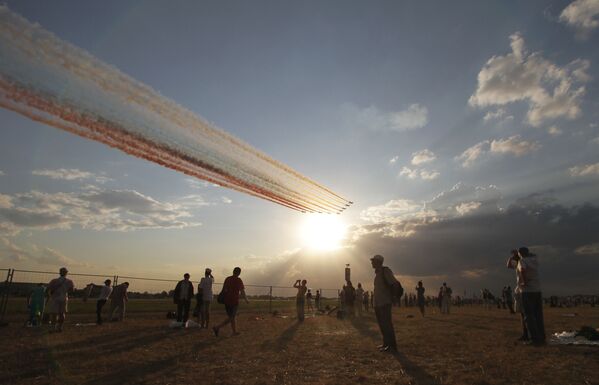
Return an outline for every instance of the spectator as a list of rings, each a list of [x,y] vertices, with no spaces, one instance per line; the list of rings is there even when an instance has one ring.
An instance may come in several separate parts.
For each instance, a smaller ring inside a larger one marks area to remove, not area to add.
[[[229,323],[231,324],[232,331],[234,336],[239,334],[236,327],[236,318],[240,295],[248,304],[249,302],[245,293],[243,282],[239,277],[241,270],[239,267],[235,267],[233,271],[233,275],[226,278],[223,284],[222,292],[221,293],[225,308],[228,318],[220,324],[212,328],[216,337],[218,337],[221,326],[222,327]]]
[[[422,316],[424,317],[425,313],[425,296],[424,298],[425,289],[423,285],[422,281],[419,281],[417,286],[416,288],[417,298],[417,302]]]
[[[48,285],[48,291],[50,298],[48,310],[51,315],[54,322],[54,331],[62,332],[64,323],[68,309],[68,295],[74,291],[74,286],[73,281],[67,278],[68,271],[66,267],[62,267],[59,271],[60,277],[52,280]]]
[[[316,310],[319,311],[321,310],[321,295],[320,290],[317,290],[316,293],[315,298],[315,302]]]
[[[443,285],[441,288],[441,302],[442,300],[441,308],[441,312],[445,314],[449,314],[450,310],[451,303],[452,289],[445,284],[447,283],[443,283]]]
[[[394,329],[392,321],[392,310],[393,296],[399,283],[395,278],[391,270],[387,267],[383,266],[384,258],[380,255],[376,255],[370,259],[375,272],[374,285],[374,308],[377,321],[383,337],[383,343],[379,348],[380,351],[396,353],[397,347]]]
[[[184,279],[178,282],[174,291],[173,296],[173,300],[176,305],[177,303],[177,322],[187,322],[189,315],[190,306],[194,291],[193,284],[189,281],[190,275],[187,273],[184,274]]]
[[[298,289],[296,297],[296,304],[297,318],[299,322],[303,322],[305,317],[304,311],[305,297],[307,289],[306,285],[308,281],[304,280],[296,280],[293,286],[294,288]]]
[[[200,328],[208,328],[209,324],[210,312],[211,303],[213,299],[213,291],[212,287],[214,282],[214,279],[211,273],[212,270],[209,268],[205,268],[205,276],[201,278],[200,282],[198,286],[198,292],[201,292],[201,299],[202,303],[200,309]]]
[[[313,296],[311,292],[311,289],[308,289],[306,296],[307,307],[308,311],[312,312],[313,314],[314,310],[312,303]]]
[[[357,314],[360,318],[362,315],[362,306],[364,294],[364,291],[361,284],[362,283],[358,283],[358,286],[355,292],[356,293],[356,297],[355,306],[356,308]]]
[[[91,286],[90,290],[96,287],[100,287],[100,293],[96,303],[96,311],[97,319],[96,323],[100,326],[103,322],[102,315],[102,310],[104,306],[111,294],[113,289],[111,286],[112,280],[106,279],[103,286],[93,284],[92,282],[90,285]]]
[[[368,291],[365,291],[363,297],[363,304],[365,312],[368,312],[369,310],[369,301],[370,295]]]
[[[529,335],[525,319],[523,306],[522,305],[522,301],[521,276],[517,271],[517,267],[520,259],[520,257],[517,250],[511,250],[511,256],[508,258],[507,265],[508,268],[516,270],[516,286],[514,290],[514,299],[515,311],[521,314],[522,335],[518,339],[518,341],[529,341]]]
[[[128,292],[129,282],[125,282],[113,287],[111,296],[110,321],[122,321],[124,318],[126,307],[126,302],[128,302]],[[118,311],[116,320],[114,316],[115,311]]]
[[[27,300],[27,304],[29,309],[29,321],[28,321],[31,326],[40,326],[43,318],[44,309],[45,305],[46,289],[42,283],[40,283],[35,287],[34,287],[29,295]]]
[[[529,252],[528,247],[521,247],[518,251],[520,258],[517,265],[517,271],[520,276],[520,286],[522,290],[522,303],[524,311],[524,318],[530,337],[532,345],[538,346],[545,345],[546,341],[543,314],[543,303],[538,270],[538,260],[536,255]]]

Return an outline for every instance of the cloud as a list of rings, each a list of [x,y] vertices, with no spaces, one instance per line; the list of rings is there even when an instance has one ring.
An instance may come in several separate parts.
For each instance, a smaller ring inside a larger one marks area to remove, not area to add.
[[[348,125],[361,129],[366,129],[375,131],[392,132],[401,132],[425,127],[428,122],[428,111],[426,107],[419,104],[411,104],[407,109],[398,111],[384,112],[380,111],[377,107],[373,106],[362,108],[352,104],[346,104],[342,106],[342,113]]]
[[[489,153],[502,155],[503,154],[510,154],[519,157],[538,150],[542,147],[540,143],[522,140],[519,134],[510,137],[502,139],[484,140],[468,148],[461,154],[453,159],[457,161],[461,162],[462,167],[466,168],[472,166],[475,162],[486,154]]]
[[[32,244],[31,251],[26,250],[5,237],[0,237],[0,260],[3,260],[17,263],[29,261],[40,265],[57,266],[82,267],[92,267],[94,266],[88,263],[83,263],[68,257],[58,251],[48,247],[40,248]]]
[[[575,253],[581,255],[599,255],[599,242],[595,243],[594,243],[581,246],[575,249]]]
[[[426,149],[412,153],[411,165],[419,165],[431,162],[435,160],[436,159],[436,155],[431,151],[427,149]]]
[[[554,136],[558,136],[562,134],[563,132],[560,128],[554,125],[550,127],[549,126],[548,130],[547,130],[550,135]]]
[[[0,228],[21,230],[26,229],[46,230],[51,229],[69,229],[76,226],[86,229],[124,231],[143,229],[172,228],[182,228],[200,225],[196,222],[188,219],[192,217],[189,209],[198,207],[189,201],[175,202],[162,202],[133,190],[111,190],[94,188],[94,189],[68,193],[46,193],[35,191],[10,195],[2,195],[0,201]]]
[[[32,175],[48,177],[52,179],[59,180],[64,180],[71,181],[75,180],[92,179],[99,183],[105,183],[114,179],[109,178],[102,174],[101,175],[97,175],[93,173],[76,169],[69,169],[61,168],[59,169],[49,169],[33,170]]]
[[[0,172],[0,176],[4,176],[5,174],[1,169]]]
[[[433,180],[439,177],[440,175],[439,171],[433,170],[420,169],[416,168],[412,169],[406,166],[404,166],[401,170],[399,174],[400,176],[404,176],[410,179],[417,179],[419,178],[423,180]]]
[[[378,222],[372,222],[352,228],[356,235],[348,238],[352,240],[352,253],[359,255],[381,254],[395,273],[404,276],[444,276],[451,287],[478,291],[481,287],[480,278],[484,279],[484,286],[491,288],[500,288],[515,280],[514,272],[505,268],[505,262],[511,248],[527,245],[539,256],[542,269],[541,280],[544,294],[589,293],[596,288],[599,265],[596,229],[599,225],[599,207],[590,204],[568,207],[558,204],[550,197],[540,194],[527,195],[502,209],[498,206],[500,196],[496,188],[480,188],[458,184],[451,190],[440,194],[429,203],[419,209],[417,203],[410,201],[400,204],[401,211],[383,210],[382,215],[377,215]],[[439,284],[439,279],[428,278],[424,283],[426,287],[434,287]],[[387,205],[372,207],[365,211],[379,213]],[[465,215],[461,215],[466,207],[471,211]],[[474,205],[468,202],[481,202]],[[478,199],[472,199],[478,193]]]
[[[569,169],[570,175],[576,177],[588,176],[595,175],[599,175],[599,163],[594,163],[596,164],[591,164],[575,166]]]
[[[467,149],[460,155],[454,159],[458,161],[461,161],[462,167],[469,167],[473,165],[475,161],[479,159],[483,154],[485,154],[489,145],[489,141],[485,140],[474,145]]]
[[[55,250],[48,247],[44,247],[36,260],[36,262],[43,265],[51,265],[56,266],[56,265],[72,267],[93,267],[93,265],[87,263],[83,263],[70,258]]]
[[[399,160],[399,156],[395,155],[397,156],[392,157],[389,161],[390,164],[394,164]]]
[[[541,145],[537,142],[532,142],[521,140],[519,135],[515,135],[505,139],[501,139],[493,140],[490,144],[490,150],[492,153],[507,154],[511,154],[519,157],[531,152],[533,152],[541,148]]]
[[[585,88],[582,83],[588,82],[590,78],[587,72],[590,66],[590,61],[578,59],[562,67],[556,65],[543,58],[540,53],[529,53],[526,49],[524,40],[520,33],[516,33],[510,36],[512,52],[503,56],[494,56],[490,58],[478,74],[478,83],[476,91],[469,99],[469,104],[476,107],[500,106],[519,101],[524,101],[528,103],[527,122],[534,126],[540,126],[545,120],[559,118],[574,119],[581,115],[581,99],[585,92]]]
[[[592,30],[599,26],[599,1],[595,0],[576,0],[569,4],[560,14],[559,21],[568,25],[576,29],[578,37],[585,38],[589,36]]]
[[[229,198],[225,196],[222,196],[221,199],[222,203],[227,204],[231,204],[233,201]]]
[[[485,123],[489,122],[493,120],[499,121],[500,125],[515,118],[511,115],[508,115],[507,111],[503,108],[499,108],[495,111],[491,111],[487,112],[483,118],[483,119]]]
[[[597,137],[591,140],[594,144],[599,144],[599,137]]]

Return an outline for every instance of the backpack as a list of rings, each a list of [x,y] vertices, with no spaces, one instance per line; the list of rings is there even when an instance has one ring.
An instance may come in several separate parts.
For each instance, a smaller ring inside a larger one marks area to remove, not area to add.
[[[399,302],[404,293],[404,290],[400,282],[393,276],[393,278],[394,282],[388,283],[387,280],[386,275],[383,275],[383,277],[388,286],[390,291],[391,291],[392,299],[394,303]],[[389,270],[388,266],[383,268]]]

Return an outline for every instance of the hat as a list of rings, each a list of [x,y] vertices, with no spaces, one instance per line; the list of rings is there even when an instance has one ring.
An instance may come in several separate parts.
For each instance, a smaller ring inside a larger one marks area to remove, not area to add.
[[[380,255],[379,256],[378,254],[374,256],[369,260],[374,261],[380,261],[382,263],[384,261],[384,257]]]

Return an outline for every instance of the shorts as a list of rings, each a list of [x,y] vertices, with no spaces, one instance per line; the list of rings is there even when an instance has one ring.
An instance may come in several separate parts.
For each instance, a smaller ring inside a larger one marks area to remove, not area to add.
[[[237,313],[238,305],[225,305],[226,315],[227,313],[228,317],[233,318],[235,317]]]
[[[51,299],[48,303],[48,313],[55,314],[60,314],[67,313],[68,310],[67,301],[61,300]]]

